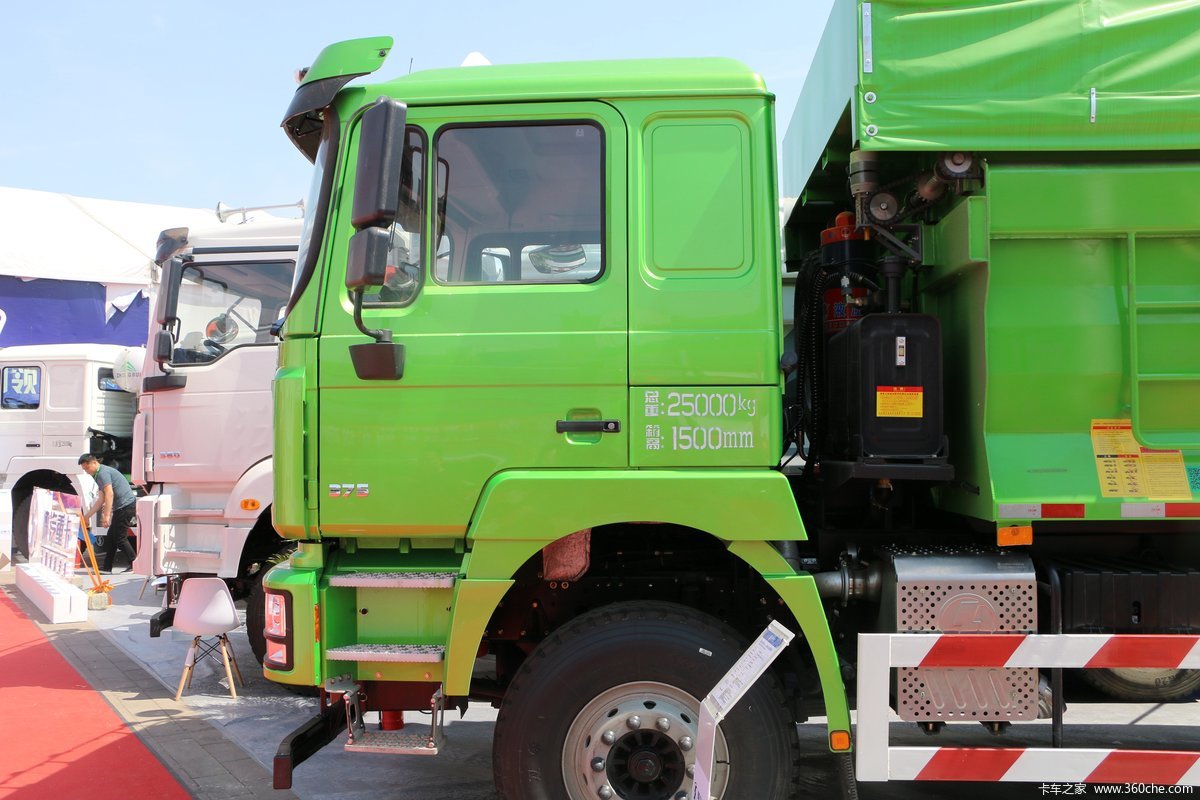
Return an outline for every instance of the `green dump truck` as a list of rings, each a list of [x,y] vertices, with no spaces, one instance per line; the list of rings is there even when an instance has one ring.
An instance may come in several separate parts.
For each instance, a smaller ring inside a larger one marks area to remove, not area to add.
[[[504,798],[689,797],[699,702],[765,624],[777,619],[799,636],[718,729],[713,795],[728,798],[786,798],[799,778],[796,721],[824,713],[832,752],[851,750],[848,682],[856,674],[858,634],[1163,635],[1200,634],[1200,348],[1199,55],[1179,32],[1200,29],[1196,5],[1060,0],[975,4],[838,2],[784,144],[784,191],[797,202],[779,231],[773,98],[759,77],[734,61],[706,59],[479,67],[419,72],[383,84],[349,85],[382,65],[393,40],[365,39],[329,46],[304,74],[283,127],[316,169],[275,378],[275,528],[299,549],[266,576],[266,675],[274,681],[323,689],[319,715],[280,745],[275,785],[289,786],[293,767],[348,728],[347,750],[435,755],[444,711],[473,699],[496,703],[495,775]],[[891,702],[902,717],[937,733],[948,722],[973,719],[999,732],[1015,721],[1062,715],[1049,674],[962,659],[897,669]],[[1191,660],[1112,659],[1092,679],[1118,696],[1172,699],[1200,689]],[[419,734],[402,719],[411,710],[432,712]],[[795,300],[783,294],[782,273],[795,275]]]

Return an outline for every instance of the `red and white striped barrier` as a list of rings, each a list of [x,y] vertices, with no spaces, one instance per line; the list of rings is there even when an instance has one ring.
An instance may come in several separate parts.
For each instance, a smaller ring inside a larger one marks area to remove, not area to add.
[[[1084,667],[1181,668],[1200,669],[1200,635],[1112,635],[932,634],[859,634],[856,777],[862,781],[919,780],[1200,785],[1200,752],[1054,748],[891,747],[888,740],[890,669],[894,667],[956,668],[1053,667],[1071,668]]]

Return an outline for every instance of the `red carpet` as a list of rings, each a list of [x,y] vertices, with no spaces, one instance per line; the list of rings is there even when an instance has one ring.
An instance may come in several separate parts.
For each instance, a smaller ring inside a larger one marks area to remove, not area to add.
[[[0,798],[24,800],[83,798],[90,800],[135,800],[139,798],[186,798],[190,796],[108,705],[60,655],[41,632],[4,593],[0,594]]]

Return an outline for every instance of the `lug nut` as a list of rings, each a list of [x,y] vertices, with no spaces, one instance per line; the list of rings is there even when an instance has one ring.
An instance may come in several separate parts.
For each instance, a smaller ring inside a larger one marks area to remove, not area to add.
[[[627,724],[630,729],[637,730],[641,725],[641,718],[637,714],[632,716],[627,719]]]
[[[604,771],[605,767],[605,759],[602,757],[597,757],[591,760],[591,767],[594,772],[600,772]]]
[[[609,786],[605,785],[598,788],[598,796],[603,800],[610,800],[613,796],[613,790]]]
[[[665,733],[670,730],[671,725],[669,719],[665,717],[661,717],[656,720],[656,728],[660,731]]]
[[[680,739],[678,743],[681,749],[686,752],[691,750],[695,744],[691,736],[685,736]]]
[[[604,744],[608,745],[612,745],[615,741],[615,732],[610,730],[602,734],[601,739]]]
[[[689,764],[686,768],[686,773],[689,778],[694,778],[695,770],[695,764]]]

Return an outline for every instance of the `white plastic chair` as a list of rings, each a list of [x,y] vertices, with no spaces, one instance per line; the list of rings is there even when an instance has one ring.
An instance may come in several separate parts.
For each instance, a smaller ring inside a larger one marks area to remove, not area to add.
[[[208,578],[189,578],[183,582],[177,604],[173,624],[174,628],[194,636],[188,651],[175,699],[179,700],[185,687],[190,687],[195,664],[207,656],[215,659],[215,653],[220,650],[231,696],[237,699],[234,678],[236,672],[238,682],[245,686],[226,633],[241,626],[230,591],[222,578]],[[203,637],[214,637],[207,641]]]

